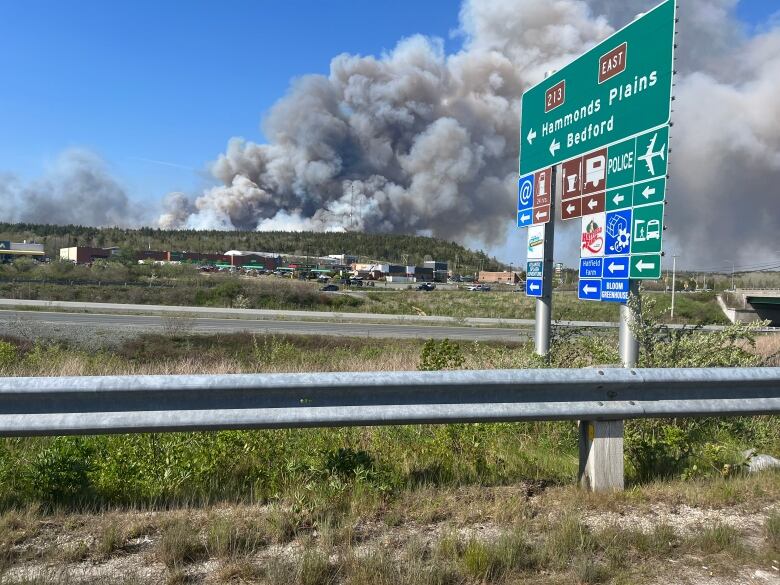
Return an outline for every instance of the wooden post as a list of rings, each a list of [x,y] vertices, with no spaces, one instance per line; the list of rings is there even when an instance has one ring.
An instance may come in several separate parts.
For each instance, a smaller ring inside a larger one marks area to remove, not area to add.
[[[580,421],[579,426],[580,463],[579,468],[579,479],[581,486],[592,491],[622,491],[624,486],[623,431],[625,423],[621,420],[611,420],[609,421]]]

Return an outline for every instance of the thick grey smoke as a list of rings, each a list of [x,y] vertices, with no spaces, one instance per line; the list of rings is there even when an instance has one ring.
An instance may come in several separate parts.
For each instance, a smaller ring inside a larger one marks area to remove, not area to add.
[[[496,249],[504,240],[515,209],[520,95],[530,85],[542,79],[545,71],[560,67],[656,2],[641,0],[463,0],[460,16],[463,49],[447,56],[439,40],[418,36],[402,40],[391,53],[378,57],[341,54],[332,60],[329,76],[310,76],[297,80],[267,116],[264,127],[268,145],[233,139],[211,168],[220,184],[191,201],[179,195],[169,198],[161,225],[255,229],[350,229],[424,233],[463,241],[480,242]],[[687,0],[681,6],[680,41],[669,206],[670,242],[685,254],[686,263],[711,263],[724,255],[740,255],[739,245],[753,256],[763,245],[776,249],[780,215],[777,211],[778,158],[780,154],[780,118],[776,96],[780,83],[780,28],[776,27],[750,38],[732,15],[737,0]]]
[[[68,149],[62,153],[43,177],[25,184],[12,175],[0,175],[0,193],[5,201],[11,204],[6,210],[7,221],[18,221],[34,223],[76,224],[98,226],[126,226],[135,224],[137,217],[125,191],[111,175],[102,160],[91,152],[81,149]]]
[[[289,92],[270,112],[263,127],[270,143],[260,145],[233,138],[211,169],[222,184],[205,192],[193,202],[196,209],[186,220],[188,202],[179,199],[183,209],[168,209],[161,224],[197,227],[238,227],[246,229],[350,229],[427,233],[461,240],[471,237],[488,244],[503,240],[506,221],[513,216],[517,167],[520,95],[526,86],[539,80],[547,68],[564,63],[611,31],[604,18],[594,18],[586,4],[572,0],[556,1],[525,0],[509,2],[466,2],[461,11],[463,50],[447,56],[440,40],[417,36],[402,40],[392,52],[379,58],[343,54],[332,59],[329,76],[308,76],[295,82]]]

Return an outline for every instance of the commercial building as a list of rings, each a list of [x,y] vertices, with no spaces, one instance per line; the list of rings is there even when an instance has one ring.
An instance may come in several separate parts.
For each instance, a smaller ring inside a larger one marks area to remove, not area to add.
[[[509,272],[511,271],[493,272],[481,271],[479,274],[478,281],[483,283],[512,284],[518,284],[521,280],[521,274],[515,271]]]
[[[7,262],[12,261],[16,258],[24,256],[40,259],[44,258],[44,249],[42,244],[34,243],[30,243],[26,241],[18,243],[7,241],[0,241],[0,262]]]
[[[119,248],[100,248],[77,246],[76,247],[60,248],[60,259],[70,261],[79,264],[88,264],[100,259],[106,259],[118,253]]]
[[[424,268],[433,270],[433,280],[436,282],[446,283],[448,279],[448,263],[439,261],[431,260],[433,261],[425,261],[423,266]]]
[[[231,266],[240,267],[245,267],[262,268],[266,270],[274,270],[281,264],[281,260],[280,256],[271,253],[248,251],[230,250],[223,255],[228,261]]]

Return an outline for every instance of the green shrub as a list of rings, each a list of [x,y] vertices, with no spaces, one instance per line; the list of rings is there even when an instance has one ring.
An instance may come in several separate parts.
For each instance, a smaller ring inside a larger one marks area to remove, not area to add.
[[[43,502],[54,503],[62,503],[82,501],[92,495],[92,488],[88,474],[92,471],[91,460],[92,450],[83,439],[76,437],[56,437],[49,445],[38,452],[33,460],[30,471],[30,485],[35,496]]]
[[[464,362],[464,357],[459,345],[446,339],[438,341],[430,338],[424,345],[421,352],[418,370],[430,371],[461,368]]]
[[[14,344],[0,340],[0,369],[5,369],[15,364],[18,358],[18,349]]]
[[[657,308],[656,298],[638,295],[632,296],[628,302],[637,317],[629,324],[640,345],[639,367],[657,368],[686,367],[748,367],[758,365],[761,359],[750,349],[755,349],[755,334],[757,329],[766,324],[762,322],[730,324],[720,331],[705,332],[699,327],[685,327],[673,330],[661,322],[661,312]]]

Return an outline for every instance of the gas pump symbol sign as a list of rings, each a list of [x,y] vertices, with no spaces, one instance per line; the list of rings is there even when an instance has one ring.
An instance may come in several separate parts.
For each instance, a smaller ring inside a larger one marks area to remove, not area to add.
[[[550,205],[551,199],[550,195],[551,189],[552,168],[548,168],[535,173],[534,197],[533,208]]]

